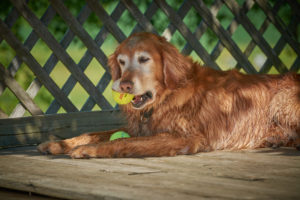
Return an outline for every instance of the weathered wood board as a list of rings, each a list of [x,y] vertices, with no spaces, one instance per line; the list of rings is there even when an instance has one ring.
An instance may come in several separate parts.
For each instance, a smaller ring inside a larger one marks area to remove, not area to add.
[[[81,134],[87,132],[94,132],[101,131],[110,130],[118,128],[125,126],[126,123],[120,112],[116,111],[98,111],[96,112],[82,112],[62,114],[44,115],[35,116],[31,117],[15,118],[3,119],[0,120],[0,149],[5,147],[18,146],[37,144],[50,139],[51,135],[61,139],[73,137]]]
[[[0,187],[28,191],[51,196],[72,199],[200,199],[300,199],[300,152],[293,149],[281,148],[276,150],[270,149],[263,149],[248,151],[241,151],[233,152],[219,151],[207,153],[200,153],[196,155],[158,158],[132,159],[101,159],[77,160],[71,159],[67,156],[47,156],[41,155],[32,147],[20,147],[0,150]]]

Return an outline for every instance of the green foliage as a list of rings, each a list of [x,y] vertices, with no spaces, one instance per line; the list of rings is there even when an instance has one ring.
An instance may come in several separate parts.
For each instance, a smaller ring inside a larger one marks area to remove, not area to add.
[[[63,21],[57,14],[48,26],[50,32],[55,36],[58,41],[62,38],[68,28],[64,21]],[[156,29],[158,33],[162,33],[169,24],[169,20],[161,10],[159,10],[150,21]],[[127,10],[121,17],[118,24],[127,36],[130,34],[132,29],[137,23]],[[40,19],[50,4],[48,0],[29,0],[28,4],[31,9],[36,15]],[[202,19],[194,9],[188,13],[184,21],[191,31],[194,31],[196,27],[200,23]],[[86,3],[85,1],[63,0],[64,4],[71,12],[76,17],[82,8]],[[228,9],[222,9],[227,6],[223,6],[216,17],[226,29],[233,18],[233,16]],[[92,14],[84,24],[85,27],[88,27],[90,32],[94,32],[95,29],[98,30],[102,27],[102,23],[95,14]],[[24,20],[17,20],[16,24],[12,28],[13,31],[23,42],[27,35],[24,32]],[[279,10],[278,14],[287,25],[290,20],[292,15],[291,8],[286,4]],[[12,4],[8,0],[0,1],[0,16],[3,21],[12,8]],[[101,5],[110,13],[114,8],[118,1],[104,0],[100,0]],[[134,0],[134,2],[140,10],[144,13],[152,0]],[[173,9],[178,10],[182,4],[184,0],[168,0],[166,1]],[[251,10],[252,14],[249,18],[262,15],[262,12],[256,3]],[[182,46],[184,42],[180,37],[175,36],[173,40],[176,46]],[[208,31],[209,38],[209,43],[212,44],[216,42],[217,38],[212,32]],[[209,7],[213,4],[214,0],[204,0],[204,3]],[[245,0],[237,0],[237,1],[241,7]],[[273,6],[276,0],[269,0],[270,4]],[[259,19],[258,17],[254,21],[258,23]],[[297,30],[295,30],[295,34],[298,35]]]

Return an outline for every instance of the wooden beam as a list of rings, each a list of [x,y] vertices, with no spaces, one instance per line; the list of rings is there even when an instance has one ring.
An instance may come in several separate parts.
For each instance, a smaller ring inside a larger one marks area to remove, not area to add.
[[[300,70],[300,60],[299,55],[296,60],[292,66],[290,70],[290,71],[297,72]]]
[[[14,78],[11,77],[9,72],[0,62],[0,78],[15,95],[23,106],[33,115],[39,115],[43,114],[43,112],[35,103],[31,98],[17,82]]]
[[[165,1],[166,0],[155,0],[156,3],[162,10],[178,30],[182,35],[189,43],[193,48],[194,50],[205,63],[205,65],[209,66],[215,69],[220,69],[218,65],[211,59],[211,57],[206,50],[185,24],[180,17]]]
[[[102,76],[100,81],[97,84],[97,88],[102,94],[110,82],[111,78],[111,75],[106,70],[103,76]],[[105,25],[104,25],[96,36],[94,40],[96,44],[98,47],[102,45],[109,32]],[[86,51],[85,55],[82,58],[78,64],[79,68],[83,71],[85,70],[88,65],[91,61],[93,57],[89,51]],[[111,15],[111,17],[114,21],[118,21],[125,10],[125,5],[124,7],[123,3],[119,3],[114,10]],[[62,88],[62,90],[65,94],[69,94],[76,83],[76,79],[73,78],[75,77],[70,76]],[[91,96],[89,96],[87,100],[81,109],[81,111],[91,111],[95,104],[95,102]],[[51,104],[46,112],[46,113],[50,114],[51,113],[56,113],[60,106],[56,100],[54,100]],[[107,58],[103,56],[103,62],[107,64]],[[107,107],[109,108],[102,108],[102,110],[109,110],[113,108],[111,107]],[[87,5],[85,8],[91,9]],[[78,20],[80,23],[80,18]]]
[[[0,109],[0,119],[3,118],[8,118],[8,116],[4,111]],[[4,84],[3,83],[3,85],[4,85]]]
[[[203,18],[203,19],[219,38],[223,44],[232,55],[235,59],[236,61],[240,63],[244,66],[244,70],[248,73],[254,74],[258,72],[255,69],[236,44],[231,38],[231,35],[223,28],[221,24],[217,19],[204,4],[202,1],[191,1],[191,2],[194,7]]]
[[[266,41],[261,34],[255,27],[249,19],[245,13],[243,13],[240,7],[236,1],[232,0],[229,0],[225,1],[226,6],[228,7],[235,16],[237,20],[245,29],[260,48],[264,53],[272,62],[276,68],[280,73],[283,73],[288,71],[285,65],[277,56],[275,52]]]
[[[145,10],[144,16],[149,20],[147,21],[151,21],[151,20],[153,16],[156,12],[158,9],[158,8],[155,2],[153,0],[148,6],[146,12]],[[139,26],[141,25],[137,23],[133,29],[131,33],[133,33],[138,32],[143,30],[141,26]]]
[[[105,70],[110,70],[107,66],[106,60],[106,56],[104,53],[98,46],[88,33],[82,26],[70,12],[66,6],[65,6],[61,0],[50,0],[51,4],[59,15],[61,16],[64,21],[65,21],[72,31],[74,33],[78,36],[88,49],[90,53],[94,56],[97,61],[103,66]]]
[[[118,26],[114,20],[109,16],[105,10],[99,3],[99,1],[95,0],[86,0],[87,3],[90,8],[92,9],[102,22],[109,31],[116,39],[119,43],[126,39],[126,36]]]
[[[62,139],[76,136],[86,132],[94,132],[101,131],[110,130],[126,126],[126,122],[122,116],[118,111],[98,111],[96,112],[81,112],[61,114],[46,115],[18,118],[0,119],[0,148],[6,147],[28,145],[33,144],[37,144],[50,139],[52,135]]]
[[[211,51],[211,56],[213,60],[215,60],[219,57],[222,52],[224,48],[224,45],[223,45],[221,40],[219,40],[217,44],[214,48],[212,52]],[[234,17],[230,24],[227,28],[227,32],[232,36],[234,34],[238,27],[238,23]],[[242,12],[243,12],[247,13],[252,7],[254,4],[255,3],[251,0],[246,0],[243,4],[242,8]],[[216,17],[219,10],[218,11],[212,10],[212,7],[210,10],[214,17]],[[237,64],[236,68],[239,69],[242,67],[240,63],[238,61]],[[248,58],[247,54],[246,56],[245,54],[246,59]],[[213,12],[214,11],[216,12]]]
[[[142,28],[144,31],[156,33],[157,35],[157,32],[151,23],[148,19],[139,9],[132,1],[133,0],[121,0],[122,2],[126,7],[131,14]]]
[[[193,33],[198,40],[201,38],[206,31],[208,27],[208,25],[203,21],[205,20],[201,20],[200,24],[197,27],[194,33]],[[218,12],[223,4],[221,0],[217,0],[211,5],[210,9],[211,13],[215,16],[219,13]],[[193,48],[187,43],[184,47],[181,52],[185,55],[189,55],[193,50]],[[184,1],[188,3],[184,3],[190,6],[188,7],[191,7],[191,1],[186,1]],[[211,58],[212,60],[216,60],[212,54],[211,53]],[[178,14],[181,18],[181,13],[182,12],[178,11]],[[217,43],[221,44],[220,41]],[[176,30],[175,28],[174,33]],[[180,10],[182,8],[181,6]],[[183,19],[183,16],[182,17]]]
[[[39,80],[48,90],[59,102],[65,109],[68,112],[73,112],[78,111],[77,109],[68,98],[66,95],[64,95],[56,84],[50,77],[47,73],[40,65],[30,53],[22,44],[11,31],[4,22],[0,19],[0,34],[6,41],[16,52],[21,59],[22,57],[22,59],[33,72]]]
[[[28,7],[23,0],[12,0],[11,1],[21,14],[32,27],[39,36],[47,45],[59,59],[67,68],[81,85],[84,88],[100,107],[110,107],[110,104],[106,101],[104,96],[100,93],[90,80],[79,68],[74,61],[70,56],[62,47],[48,30]]]
[[[50,57],[47,60],[43,67],[48,74],[50,74],[56,65],[58,61],[58,59],[53,52]],[[30,85],[27,89],[26,92],[33,98],[36,96],[39,90],[42,85],[38,79],[36,78]],[[66,49],[72,41],[75,36],[75,35],[71,30],[67,30],[60,43],[63,48]],[[55,10],[50,5],[40,20],[47,26],[49,22],[56,14]],[[82,24],[87,19],[91,12],[90,8],[84,7],[81,11],[78,16],[78,21]],[[18,104],[13,111],[10,116],[11,117],[20,117],[24,115],[25,111],[22,105]],[[24,44],[28,49],[32,49],[32,46],[27,46],[27,40],[31,41],[29,40],[37,41],[39,38],[35,32],[33,31],[30,35],[26,40]],[[60,108],[61,106],[58,102],[58,107]],[[62,89],[63,93],[68,94]]]
[[[21,65],[22,63],[22,59],[21,59],[17,56],[15,56],[11,62],[8,67],[8,70],[13,77],[14,77],[17,71]],[[36,43],[37,42],[39,38],[33,30],[25,41],[24,44],[25,47],[30,51]],[[11,27],[19,17],[19,15],[15,7],[12,10],[7,17],[4,22],[10,29]],[[42,22],[47,26],[55,15],[56,14],[52,7],[50,6],[43,15],[41,19]],[[5,86],[3,86],[0,82],[0,95],[1,95],[5,88]],[[2,38],[1,37],[0,40],[0,44],[2,40]]]
[[[264,12],[268,18],[273,24],[281,34],[282,36],[288,43],[299,56],[300,54],[300,45],[295,35],[287,28],[282,20],[274,11],[270,6],[270,5],[267,0],[256,0],[256,1],[259,6]],[[297,17],[299,23],[300,18],[298,13]],[[299,4],[298,2],[298,6],[299,8]],[[298,12],[299,14],[299,9]]]

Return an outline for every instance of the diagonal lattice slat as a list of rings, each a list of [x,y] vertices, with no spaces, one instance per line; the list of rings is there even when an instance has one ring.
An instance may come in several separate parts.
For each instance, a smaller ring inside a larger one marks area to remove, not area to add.
[[[212,53],[211,54],[213,60],[216,60],[221,53],[224,48],[224,46],[220,40],[215,47]],[[233,19],[229,26],[228,26],[227,30],[230,35],[234,35],[233,34],[236,30],[238,26],[238,21],[237,23],[236,19]],[[253,1],[251,0],[246,0],[243,5],[242,8],[242,12],[247,13],[248,9],[249,11],[253,5]],[[242,68],[241,64],[236,67],[237,68]],[[247,57],[249,57],[249,55],[243,54]],[[217,14],[216,12],[215,16]]]
[[[106,63],[103,62],[103,58],[105,57],[105,54],[98,48],[96,43],[94,41],[89,35],[82,27],[80,23],[75,19],[69,11],[60,0],[51,0],[51,2],[53,6],[56,11],[64,20],[68,25],[73,32],[79,37],[89,50],[90,52],[99,62],[101,64],[108,70],[107,66],[106,68]]]
[[[156,33],[156,30],[155,32],[154,28],[151,23],[147,18],[147,17],[142,14],[136,6],[131,0],[122,0],[122,1],[126,7],[133,16],[137,21],[144,31],[152,32]]]
[[[0,43],[5,40],[17,53],[6,69],[1,63],[0,70],[0,98],[6,89],[15,94],[20,103],[16,105],[13,111],[7,114],[0,108],[0,118],[13,117],[20,117],[24,115],[26,110],[32,115],[43,114],[43,112],[33,100],[43,85],[54,98],[45,112],[47,114],[57,113],[61,107],[67,112],[77,112],[78,110],[68,97],[78,82],[89,95],[80,111],[90,111],[97,105],[104,110],[112,109],[113,107],[106,98],[104,94],[111,81],[111,77],[108,71],[107,56],[101,48],[111,35],[120,44],[126,37],[121,27],[117,25],[124,12],[128,11],[133,19],[137,24],[132,27],[131,32],[148,31],[166,36],[168,40],[175,36],[175,31],[186,41],[181,51],[186,55],[190,55],[193,51],[208,66],[217,69],[224,67],[218,61],[225,48],[236,61],[235,68],[250,73],[268,73],[274,66],[279,73],[290,71],[298,72],[300,68],[300,49],[295,27],[299,26],[300,16],[298,11],[300,7],[298,1],[286,0],[275,1],[273,5],[265,0],[244,0],[240,6],[235,0],[214,0],[210,6],[199,0],[184,0],[177,10],[165,1],[154,0],[149,3],[144,13],[140,9],[139,4],[131,0],[120,0],[109,15],[101,1],[93,0],[87,0],[76,18],[62,0],[49,0],[50,5],[39,20],[29,8],[27,3],[32,0],[11,0],[13,7],[4,20],[0,22]],[[42,67],[30,53],[39,39],[43,40],[52,51],[50,56]],[[13,79],[24,62],[36,76],[26,91]],[[60,42],[57,42],[47,27],[56,15],[59,15],[68,28]],[[11,30],[19,18],[25,19],[33,29],[23,44],[14,35]],[[49,75],[56,67],[59,60],[72,72],[60,89]],[[66,50],[77,36],[87,49],[77,65]],[[91,63],[94,58],[103,68],[103,74],[95,86],[84,72]],[[82,26],[93,12],[102,23],[102,26],[93,40],[89,33]],[[243,52],[232,38],[240,25],[250,34],[250,41]],[[255,6],[267,16],[257,30],[246,14]],[[218,39],[210,54],[200,41],[208,30],[212,30]],[[263,65],[257,70],[250,61],[250,57],[257,46],[266,56]],[[225,29],[216,17],[223,7],[227,7],[233,15],[232,20]],[[280,35],[279,40],[271,46],[263,36],[270,25],[274,26]],[[184,19],[192,9],[201,19],[200,23],[196,25],[196,29],[192,32],[185,22]],[[293,62],[287,66],[285,62],[279,58],[287,44],[297,55]],[[160,10],[168,19],[169,24],[162,30],[157,28],[152,18]],[[293,14],[288,23],[284,23],[280,17],[278,11],[287,4],[291,7]]]
[[[206,22],[217,35],[219,37],[223,44],[231,53],[237,60],[245,66],[245,71],[248,73],[254,73],[256,72],[254,68],[242,53],[238,47],[233,41],[230,36],[228,32],[224,30],[219,22],[209,11],[203,3],[204,2],[200,1],[199,0],[197,4],[194,0],[193,4],[198,11],[199,12],[203,13],[203,17]]]
[[[53,95],[68,112],[73,112],[78,110],[76,108],[69,99],[60,91],[58,87],[49,76],[41,67],[40,65],[34,58],[26,48],[22,46],[22,45],[18,40],[11,32],[4,22],[0,19],[0,34],[16,52],[30,68],[45,86]]]
[[[248,58],[256,46],[256,44],[254,40],[252,39],[246,48],[244,52],[244,53]],[[259,30],[258,30],[261,35],[263,35],[263,34],[267,29],[270,22],[268,21],[270,20],[265,19]],[[275,6],[280,4],[277,1],[277,3],[274,7],[274,9],[278,9],[278,6]],[[241,65],[239,64],[238,63],[237,68],[241,68]],[[254,3],[252,0],[250,1]]]
[[[201,22],[197,28],[194,34],[197,39],[199,40],[203,35],[206,31],[208,27],[206,23],[203,21],[201,21]],[[218,12],[222,5],[222,4],[221,0],[216,0],[212,6],[211,5],[210,12],[211,12],[213,16],[216,16]],[[188,55],[192,52],[193,48],[187,43],[183,49],[182,52],[183,54]],[[192,6],[189,0],[188,3],[190,8]],[[213,60],[217,60],[213,58],[213,54],[211,54],[212,61]],[[180,15],[181,12],[179,12],[179,15]],[[180,16],[180,17],[184,17],[182,16]]]
[[[12,0],[12,2],[22,15],[30,24],[36,31],[40,38],[44,40],[44,41],[48,46],[69,70],[72,74],[89,94],[92,96],[99,106],[104,106],[108,103],[107,102],[103,100],[105,99],[92,83],[86,76],[77,66],[73,60],[64,50],[59,44],[56,40],[47,29],[30,10],[26,5],[20,1],[14,0]]]
[[[4,67],[1,63],[0,65],[0,80],[3,80],[4,82],[9,88],[16,96],[21,102],[24,106],[32,115],[36,115],[43,114],[43,113],[41,110],[34,102],[30,97],[17,82],[14,78],[11,77],[8,70],[4,68]]]
[[[111,75],[106,71],[100,80],[97,84],[97,89],[98,87],[99,91],[103,93],[107,87],[110,82],[111,78]],[[120,18],[125,9],[125,7],[123,3],[119,3],[111,15],[111,17],[114,21],[118,21]],[[95,104],[93,100],[89,97],[84,105],[81,110],[82,111],[87,111],[92,110]],[[107,28],[105,27],[102,28],[99,33],[96,37],[97,44],[101,45],[104,41],[103,39],[99,37],[99,41],[97,38],[99,36],[103,35],[107,35],[109,32]],[[105,63],[107,63],[107,58],[105,58]]]
[[[203,60],[207,66],[209,66],[215,69],[220,69],[216,63],[210,59],[210,56],[205,49],[194,36],[175,11],[163,0],[161,1],[157,0],[154,2],[156,2],[170,19],[170,20],[176,27],[179,31],[190,44],[200,57],[201,54],[203,59]]]
[[[293,34],[289,31],[290,30],[285,28],[284,22],[274,13],[273,9],[270,8],[269,5],[266,0],[256,0],[256,1],[268,17],[269,19],[281,33],[284,38],[294,49],[299,55],[300,53],[300,48],[291,38],[291,37]]]
[[[35,79],[30,85],[26,91],[32,99],[36,96],[42,85],[40,81],[36,78]],[[54,68],[58,61],[57,57],[53,54],[52,54],[43,67],[48,74],[50,74]],[[50,5],[44,14],[41,19],[41,23],[42,22],[47,26],[51,20],[55,16],[55,12],[52,7]],[[39,38],[34,31],[32,31],[29,36],[26,40],[24,46],[31,50]],[[22,116],[24,115],[26,110],[22,105],[23,104],[18,104],[13,111],[10,116],[11,118]],[[61,44],[61,45],[64,49],[69,45],[71,41],[74,36],[72,32],[68,31],[65,38]],[[9,70],[13,62],[15,64],[14,60],[17,59],[18,61],[18,69],[21,64],[21,60],[16,56],[12,61],[8,68]],[[27,41],[34,45],[30,46],[26,45]],[[13,74],[10,75],[15,75],[15,73]]]
[[[69,95],[71,91],[77,82],[75,78],[71,75],[63,86],[62,91],[67,95]],[[91,54],[87,51],[84,56],[80,61],[77,66],[83,71],[84,71],[93,58]],[[78,22],[81,24],[83,24],[91,13],[91,10],[86,5],[81,11],[77,18]],[[75,34],[70,30],[69,30],[62,40],[61,45],[66,49],[69,45],[75,36]],[[47,114],[51,113],[55,113],[59,110],[60,106],[59,102],[55,99],[51,104],[47,110],[46,112]],[[95,40],[96,44],[99,37],[99,35],[97,35]],[[103,61],[104,63],[106,58],[104,58]],[[100,35],[101,39],[102,35]]]
[[[8,68],[10,75],[14,77],[17,71],[21,65],[22,61],[17,55],[11,62]],[[26,40],[24,44],[24,45],[27,49],[31,50],[36,43],[39,38],[38,37],[34,31],[32,31],[29,36]],[[46,11],[44,15],[42,16],[41,21],[43,24],[47,25],[51,20],[54,17],[55,13],[51,6],[46,10]],[[16,9],[13,9],[11,13],[13,13],[7,17],[5,21],[5,25],[6,23],[10,29],[11,27],[16,20],[18,16]],[[1,95],[5,88],[0,82],[0,95]],[[1,40],[0,38],[0,42],[1,44]]]
[[[241,12],[239,5],[233,0],[227,0],[229,1],[225,1],[225,2],[228,7],[237,17],[237,19],[250,34],[252,37],[267,56],[271,59],[278,71],[282,73],[287,71],[286,67],[277,56],[269,45],[256,29],[254,26],[245,14]]]
[[[104,8],[95,0],[87,0],[87,3],[89,6],[95,13],[104,24],[111,34],[116,38],[118,42],[121,42],[126,39],[126,37],[125,35],[117,25],[106,12]]]

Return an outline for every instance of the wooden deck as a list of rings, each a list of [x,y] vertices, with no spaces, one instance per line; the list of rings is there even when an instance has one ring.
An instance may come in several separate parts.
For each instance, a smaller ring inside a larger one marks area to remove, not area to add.
[[[300,199],[300,152],[293,149],[282,148],[278,149],[262,149],[251,151],[228,152],[220,151],[187,156],[137,159],[103,159],[75,160],[65,156],[43,156],[36,151],[34,146],[0,150],[0,187],[33,192],[40,194],[69,199],[202,199]]]

